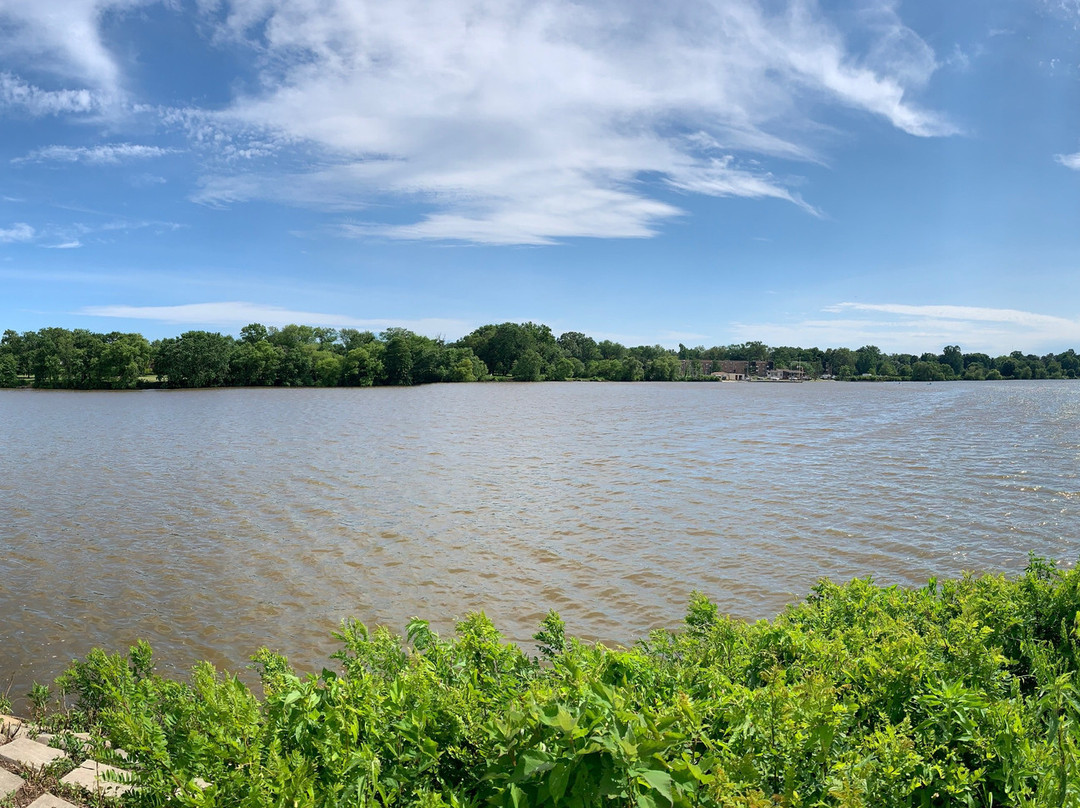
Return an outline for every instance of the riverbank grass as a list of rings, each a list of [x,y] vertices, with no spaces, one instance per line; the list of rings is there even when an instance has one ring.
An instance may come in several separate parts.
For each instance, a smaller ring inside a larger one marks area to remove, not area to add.
[[[970,576],[917,588],[881,587],[868,580],[818,584],[806,600],[772,620],[750,624],[723,617],[713,603],[695,593],[679,631],[655,631],[632,647],[612,649],[568,638],[559,615],[550,612],[537,633],[537,656],[504,641],[482,613],[463,620],[451,638],[440,637],[421,619],[410,623],[404,638],[348,620],[336,635],[342,646],[319,674],[297,674],[284,657],[263,648],[252,658],[264,690],[259,697],[236,678],[203,662],[184,683],[157,676],[146,644],[135,645],[128,657],[97,651],[74,663],[57,684],[77,718],[129,753],[137,787],[122,799],[133,804],[205,806],[569,806],[745,806],[1056,806],[1080,806],[1080,698],[1076,678],[1080,649],[1080,574],[1034,557],[1022,577]]]

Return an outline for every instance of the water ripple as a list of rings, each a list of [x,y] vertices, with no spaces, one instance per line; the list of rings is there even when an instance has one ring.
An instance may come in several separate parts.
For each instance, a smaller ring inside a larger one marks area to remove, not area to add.
[[[630,642],[656,627],[680,622],[690,590],[701,589],[729,613],[751,619],[773,615],[824,576],[912,584],[966,570],[1021,570],[1030,551],[1073,561],[1077,550],[1071,527],[1080,515],[1080,386],[1060,381],[944,385],[510,384],[355,390],[230,390],[112,395],[0,391],[1,614],[1,684],[13,677],[16,694],[97,644],[116,650],[143,636],[176,671],[203,657],[236,670],[263,643],[287,653],[300,667],[320,667],[334,646],[329,634],[345,616],[402,630],[410,616],[425,616],[443,633],[470,610],[485,610],[509,637],[526,643],[548,608],[559,609],[573,634],[612,643]]]

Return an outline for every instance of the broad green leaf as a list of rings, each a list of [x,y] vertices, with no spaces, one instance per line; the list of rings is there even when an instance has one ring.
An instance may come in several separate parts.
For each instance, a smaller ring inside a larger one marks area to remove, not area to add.
[[[509,791],[513,808],[528,808],[529,804],[528,800],[524,792],[515,784],[511,784],[509,787]]]
[[[637,776],[653,789],[665,797],[669,805],[674,803],[672,795],[672,777],[666,772],[658,770],[641,770]]]
[[[526,752],[522,755],[523,773],[525,777],[530,777],[535,773],[539,771],[546,771],[552,768],[553,764],[550,754],[537,750],[531,750]]]
[[[547,782],[548,788],[552,798],[553,804],[557,805],[565,793],[568,782],[571,769],[569,765],[564,762],[559,762],[552,770]]]

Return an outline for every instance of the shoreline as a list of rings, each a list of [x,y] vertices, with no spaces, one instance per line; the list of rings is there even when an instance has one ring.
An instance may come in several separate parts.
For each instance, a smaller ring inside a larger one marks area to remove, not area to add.
[[[150,646],[137,643],[125,657],[97,650],[72,665],[63,680],[73,710],[56,719],[69,728],[77,721],[128,752],[135,785],[163,798],[176,790],[229,806],[264,795],[309,804],[351,787],[358,759],[368,760],[372,797],[394,784],[394,804],[448,805],[527,798],[532,805],[549,805],[553,780],[582,795],[609,787],[649,805],[711,805],[734,799],[860,800],[873,805],[889,795],[907,794],[913,804],[936,793],[981,804],[1058,804],[1068,783],[1080,782],[1080,707],[1070,706],[1077,661],[1068,627],[1080,613],[1080,571],[1032,556],[1022,576],[969,575],[916,587],[880,586],[865,578],[838,585],[823,580],[801,601],[769,620],[751,623],[724,617],[706,597],[693,593],[680,629],[654,631],[627,649],[584,644],[567,636],[560,616],[550,611],[535,634],[536,656],[502,639],[492,622],[479,613],[459,622],[453,636],[440,637],[421,619],[407,625],[407,639],[347,619],[335,634],[341,648],[320,674],[295,672],[286,658],[262,648],[253,658],[262,684],[260,697],[229,674],[202,663],[182,682],[156,676]],[[1054,693],[1057,722],[1049,730],[1045,718],[1049,693]],[[891,748],[912,763],[897,767]]]

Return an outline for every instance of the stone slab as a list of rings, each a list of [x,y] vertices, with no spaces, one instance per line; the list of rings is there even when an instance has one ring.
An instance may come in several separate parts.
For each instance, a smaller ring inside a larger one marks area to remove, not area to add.
[[[65,753],[60,750],[54,749],[25,737],[21,737],[7,744],[0,746],[0,762],[18,765],[33,769],[41,768],[59,759],[67,757]]]
[[[0,768],[0,800],[3,800],[13,794],[21,788],[25,781],[16,775]]]
[[[103,779],[103,774],[112,773],[129,776],[131,772],[88,759],[78,768],[61,778],[61,783],[80,787],[92,793],[99,793],[109,796],[117,796],[130,790],[132,785]]]
[[[63,741],[66,735],[62,734],[45,733],[43,732],[33,736],[32,739],[54,748],[60,748],[59,744]],[[71,733],[70,735],[79,741],[84,751],[88,750],[90,743],[90,736],[85,733]]]
[[[40,796],[31,803],[27,808],[78,808],[73,804],[51,794],[46,793]]]

